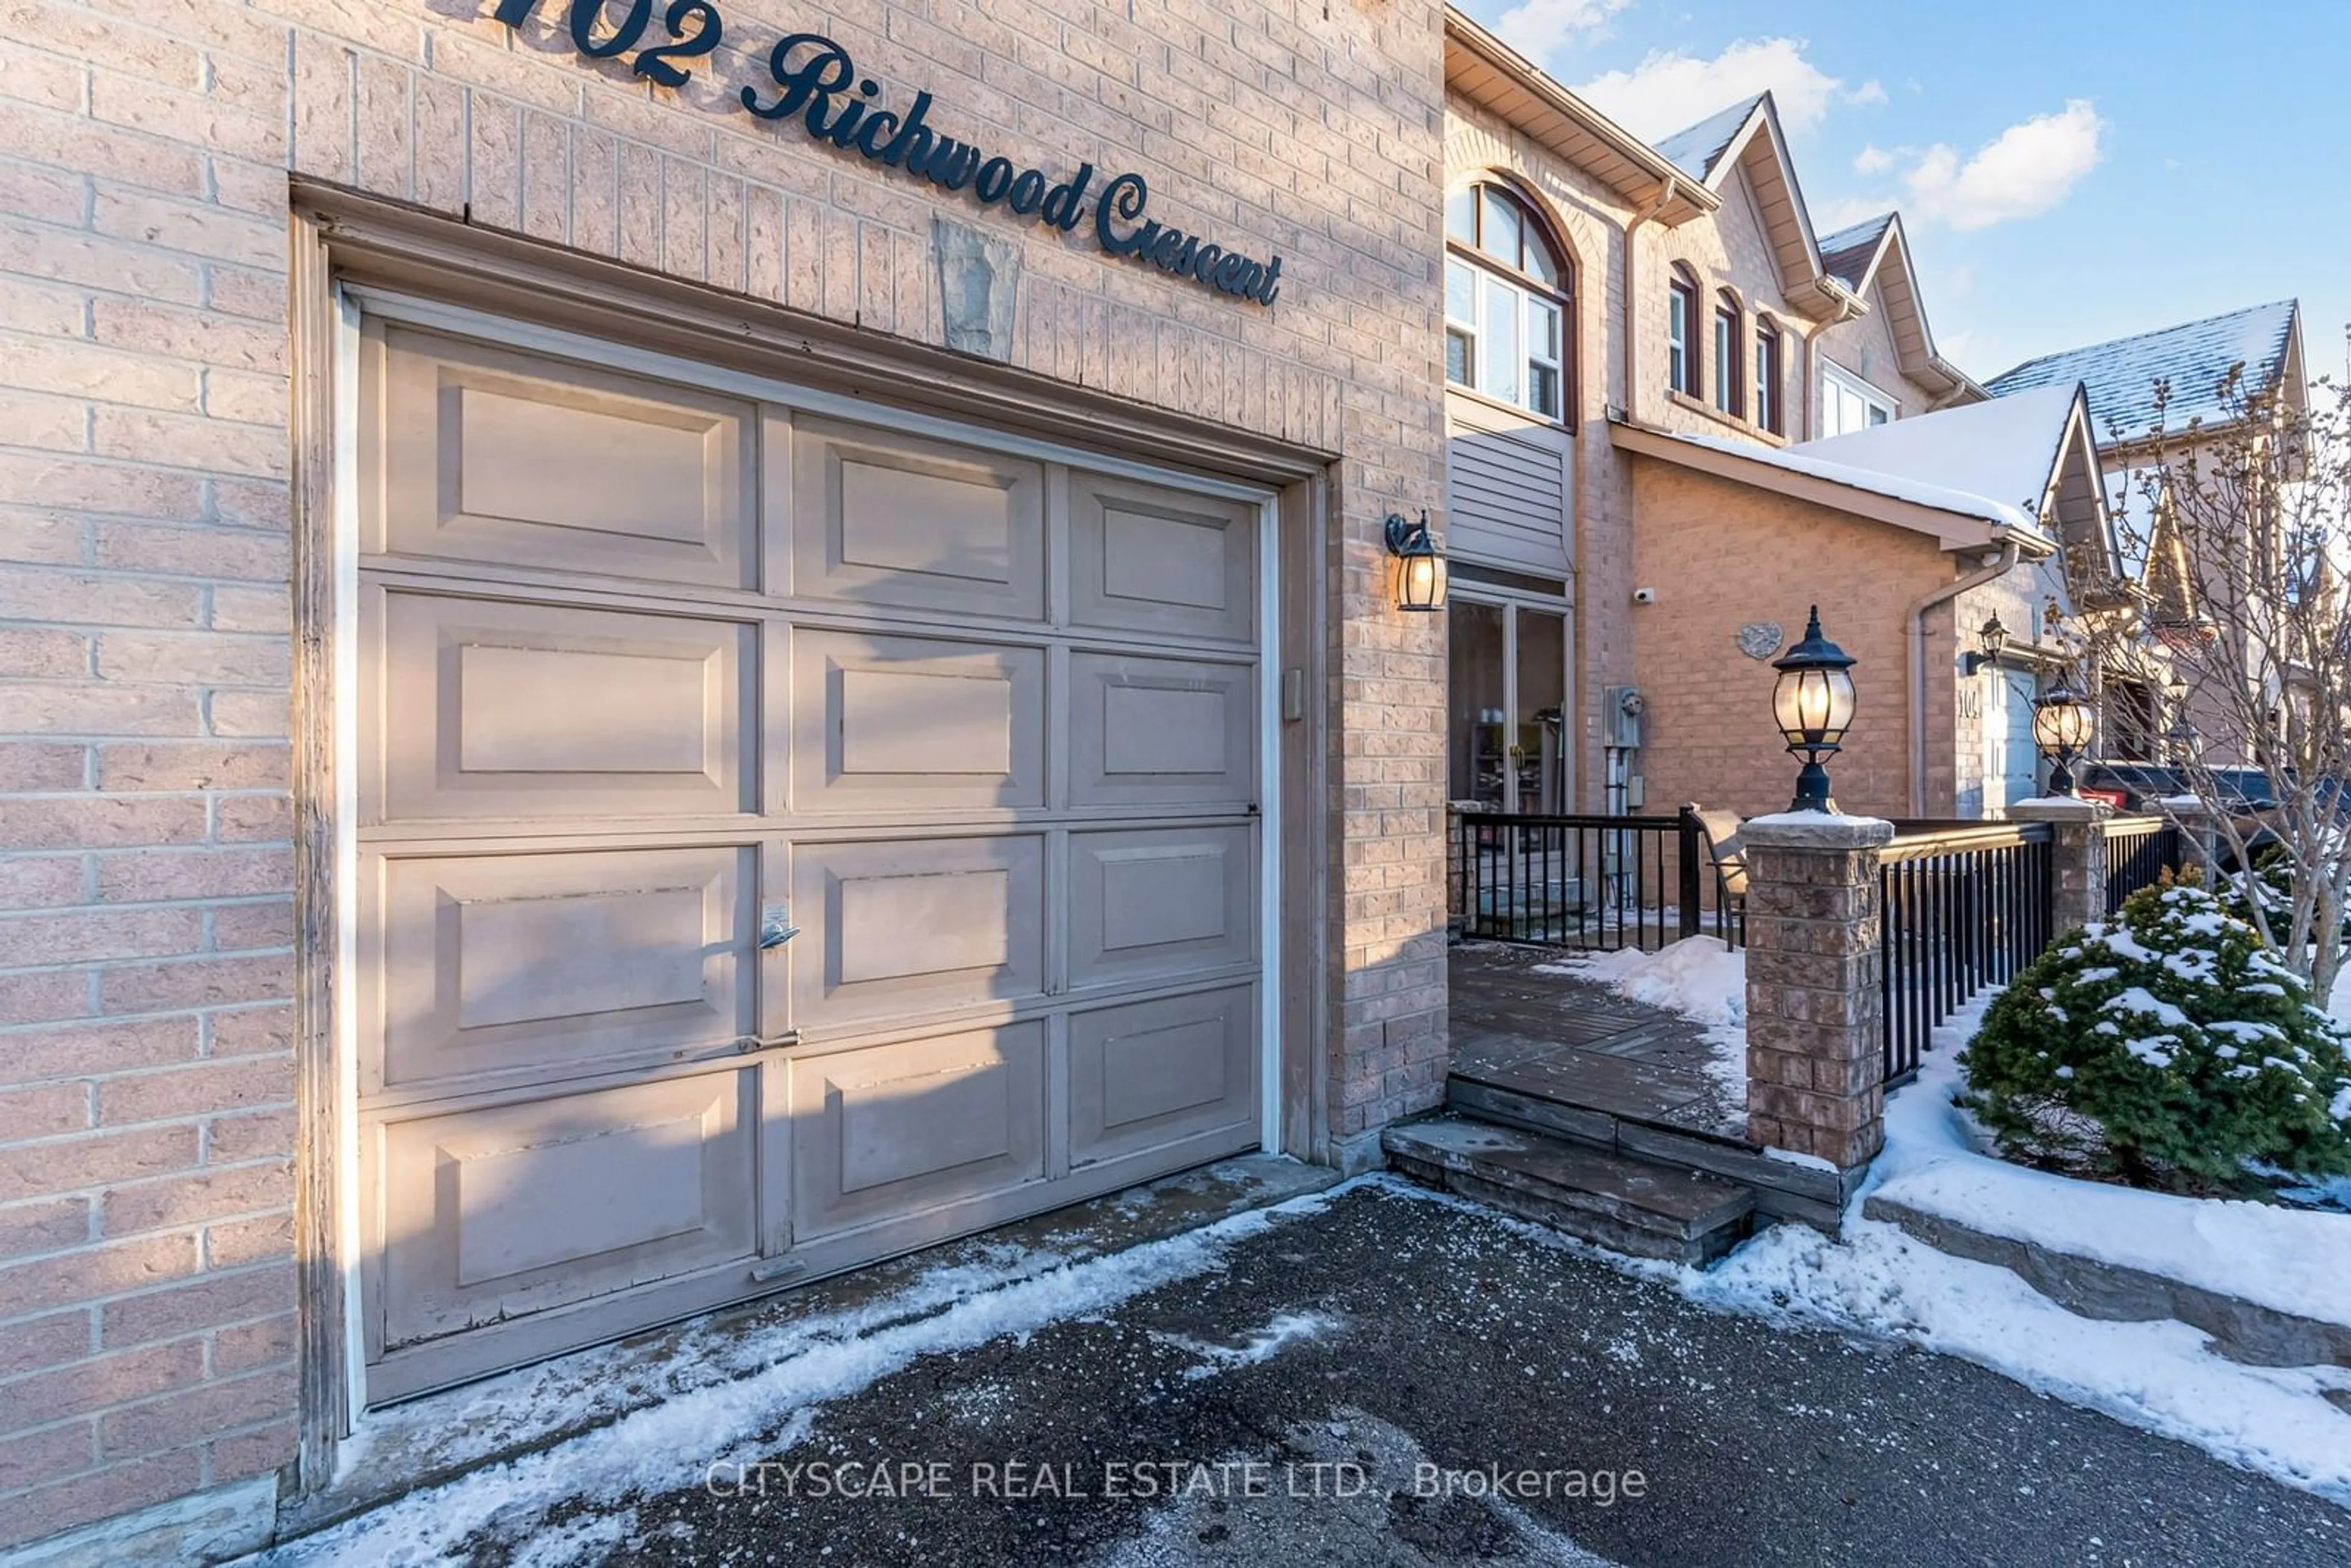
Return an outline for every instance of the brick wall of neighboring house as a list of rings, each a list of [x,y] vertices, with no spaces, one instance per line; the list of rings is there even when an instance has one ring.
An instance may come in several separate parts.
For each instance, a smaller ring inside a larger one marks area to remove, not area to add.
[[[794,28],[830,32],[901,99],[927,87],[979,136],[1149,175],[1154,212],[1288,257],[1281,300],[1264,312],[985,214],[955,214],[1023,247],[1016,365],[1343,452],[1334,604],[1342,1009],[1331,1046],[1331,1131],[1343,1139],[1437,1100],[1444,1069],[1442,627],[1390,608],[1378,519],[1439,497],[1439,9],[1424,0],[1144,7],[898,0],[835,11],[772,0],[725,0],[729,48],[679,97],[575,56],[551,5],[518,40],[486,16],[410,0],[36,0],[13,28],[0,97],[0,1545],[276,1469],[293,1453],[292,1093],[287,258],[289,171],[916,340],[940,341],[928,193],[730,111],[712,84],[758,79],[753,49]]]
[[[1691,800],[1747,814],[1786,810],[1797,769],[1771,723],[1771,664],[1740,652],[1734,636],[1750,621],[1777,620],[1790,643],[1802,635],[1808,606],[1819,603],[1825,633],[1855,659],[1856,718],[1844,754],[1830,764],[1836,801],[1847,813],[1909,816],[1905,620],[1911,602],[1952,577],[1949,560],[1933,539],[1651,460],[1635,459],[1636,570],[1659,586],[1658,602],[1641,611],[1639,683],[1648,700],[1644,766],[1652,810]],[[1931,678],[1939,667],[1930,652],[1928,709],[1930,737],[1949,735],[1953,682]],[[1948,814],[1948,739],[1929,747],[1930,815]],[[1929,646],[1949,646],[1949,605],[1928,616]]]

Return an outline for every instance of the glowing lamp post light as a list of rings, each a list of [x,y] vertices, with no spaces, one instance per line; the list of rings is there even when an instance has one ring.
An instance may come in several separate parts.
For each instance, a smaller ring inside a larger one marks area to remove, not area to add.
[[[1415,523],[1395,513],[1385,518],[1385,535],[1388,550],[1397,560],[1396,602],[1400,611],[1432,612],[1444,608],[1448,583],[1448,565],[1431,539],[1426,510]]]
[[[2072,796],[2076,789],[2070,765],[2089,744],[2094,727],[2094,714],[2087,695],[2068,683],[2064,681],[2034,701],[2033,734],[2036,746],[2051,758],[2050,792],[2056,796]]]
[[[1780,672],[1773,692],[1774,716],[1790,753],[1804,757],[1791,810],[1835,813],[1823,758],[1837,753],[1855,711],[1855,691],[1849,671],[1855,661],[1823,636],[1815,605],[1812,608],[1804,637],[1772,666]]]

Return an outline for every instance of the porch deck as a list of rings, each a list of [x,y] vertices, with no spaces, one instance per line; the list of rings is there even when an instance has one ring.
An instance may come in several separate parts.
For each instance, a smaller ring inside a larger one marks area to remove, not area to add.
[[[1452,948],[1449,957],[1451,1077],[1457,1083],[1474,1084],[1593,1114],[1717,1137],[1739,1137],[1745,1109],[1708,1069],[1717,1051],[1702,1026],[1679,1015],[1618,995],[1604,985],[1566,973],[1559,951],[1470,942]]]
[[[1456,946],[1449,954],[1451,1061],[1446,1103],[1457,1116],[1569,1140],[1642,1165],[1719,1176],[1752,1188],[1759,1216],[1801,1219],[1833,1229],[1860,1173],[1834,1173],[1769,1157],[1745,1141],[1743,1062],[1737,1084],[1709,1070],[1718,1051],[1703,1026],[1679,1015],[1628,998],[1566,969],[1559,950],[1472,942]]]

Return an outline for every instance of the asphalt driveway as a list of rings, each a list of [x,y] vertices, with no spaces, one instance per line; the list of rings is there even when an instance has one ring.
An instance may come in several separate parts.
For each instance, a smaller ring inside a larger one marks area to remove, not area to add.
[[[797,1413],[765,1439],[708,1454],[705,1485],[545,1519],[523,1541],[476,1539],[477,1564],[1255,1564],[1496,1563],[1667,1564],[2351,1564],[2351,1513],[1951,1359],[1714,1314],[1489,1215],[1371,1183],[1236,1241],[1220,1267],[1134,1295],[1107,1310],[913,1360],[843,1398]]]

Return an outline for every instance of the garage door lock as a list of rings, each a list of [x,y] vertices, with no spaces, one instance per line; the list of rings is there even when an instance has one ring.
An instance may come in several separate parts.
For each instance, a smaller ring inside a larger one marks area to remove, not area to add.
[[[788,904],[773,904],[766,907],[762,913],[759,943],[761,950],[774,949],[784,946],[799,934],[800,928],[789,923]]]

